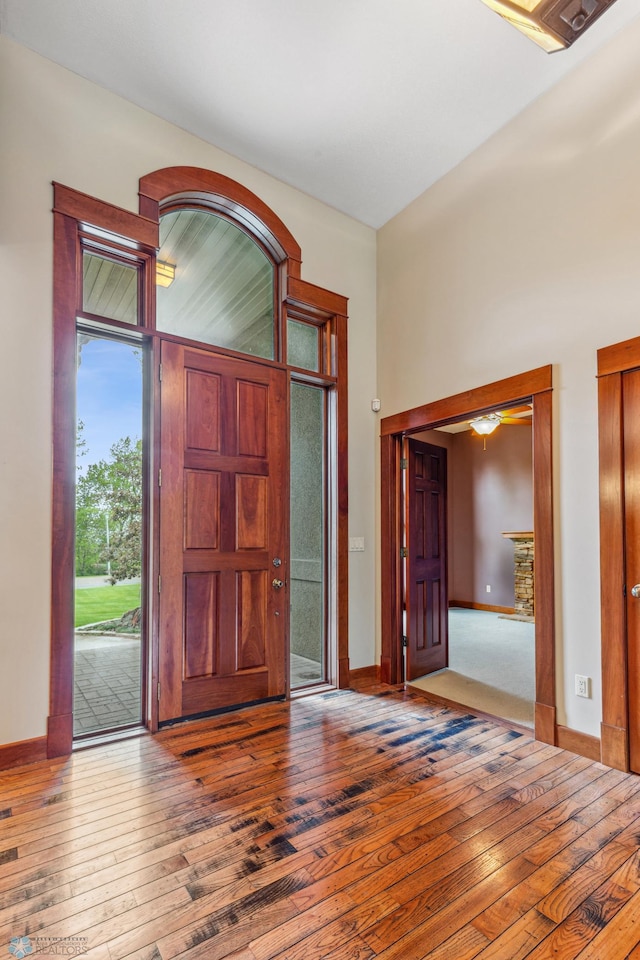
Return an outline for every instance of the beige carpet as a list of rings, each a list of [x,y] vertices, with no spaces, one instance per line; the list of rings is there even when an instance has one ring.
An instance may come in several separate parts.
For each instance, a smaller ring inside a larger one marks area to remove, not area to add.
[[[534,624],[501,618],[498,614],[451,607],[449,614],[449,668],[412,681],[412,685],[470,708],[479,710],[518,724],[533,726],[533,704],[535,697],[535,647]]]

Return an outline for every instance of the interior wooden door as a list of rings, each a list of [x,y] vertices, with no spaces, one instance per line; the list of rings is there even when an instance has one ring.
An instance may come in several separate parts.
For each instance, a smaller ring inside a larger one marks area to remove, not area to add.
[[[159,675],[159,722],[167,721],[285,695],[288,657],[288,454],[287,385],[286,372],[260,363],[231,358],[165,341],[161,350],[160,426]]]
[[[629,710],[629,740],[630,768],[640,774],[640,597],[634,596],[634,590],[640,583],[640,369],[623,373],[624,473],[626,617],[627,629],[627,663]]]
[[[448,618],[446,501],[447,485],[447,449],[410,439],[407,445],[406,526],[407,558],[406,563],[406,626],[408,643],[405,680],[412,680],[448,666]]]

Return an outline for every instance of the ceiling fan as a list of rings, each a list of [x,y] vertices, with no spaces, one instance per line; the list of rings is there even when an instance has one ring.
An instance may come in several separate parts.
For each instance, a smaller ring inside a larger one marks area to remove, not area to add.
[[[486,451],[486,437],[492,433],[499,425],[518,425],[531,426],[532,420],[532,408],[530,404],[521,406],[502,411],[494,411],[472,419],[468,422],[469,426],[474,433],[483,437],[484,447]]]

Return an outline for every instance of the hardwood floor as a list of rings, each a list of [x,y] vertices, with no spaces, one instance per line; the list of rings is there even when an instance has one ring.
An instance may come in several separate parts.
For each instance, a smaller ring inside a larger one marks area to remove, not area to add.
[[[542,958],[609,960],[640,957],[640,779],[535,741],[491,721],[427,703],[418,695],[382,686],[265,705],[136,739],[76,752],[70,760],[36,764],[0,775],[0,943],[27,936],[35,954],[81,952],[96,960],[171,958],[255,960],[448,960]]]

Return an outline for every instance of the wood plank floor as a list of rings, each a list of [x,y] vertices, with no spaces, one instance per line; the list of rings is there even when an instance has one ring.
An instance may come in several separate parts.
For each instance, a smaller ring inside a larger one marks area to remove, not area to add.
[[[0,943],[23,937],[36,955],[80,953],[96,960],[206,960],[229,957],[238,960],[472,960],[640,958],[640,779],[543,744],[489,720],[428,703],[420,695],[383,686],[266,705],[131,740],[80,751],[67,761],[43,763],[0,774]]]

